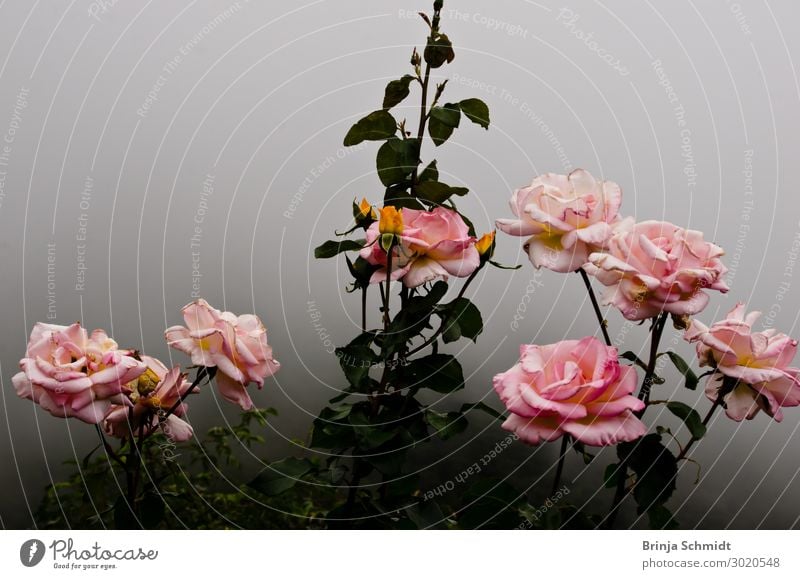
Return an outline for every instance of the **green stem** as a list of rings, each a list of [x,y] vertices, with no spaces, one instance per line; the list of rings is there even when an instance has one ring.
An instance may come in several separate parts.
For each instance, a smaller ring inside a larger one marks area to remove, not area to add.
[[[551,497],[555,495],[559,489],[565,461],[566,453],[568,449],[570,441],[570,436],[565,434],[562,438],[558,463],[551,494]]]
[[[658,355],[658,349],[662,334],[668,314],[663,311],[658,317],[654,318],[651,333],[650,354],[644,378],[638,395],[639,399],[645,402],[644,408],[635,415],[640,419],[647,407]],[[628,466],[627,457],[619,462],[619,471],[615,493],[609,513],[606,519],[606,528],[612,528],[616,519],[619,509],[627,494],[626,485]]]
[[[607,328],[607,322],[602,314],[599,304],[593,289],[588,275],[585,270],[581,267],[577,271],[581,276],[588,292],[593,308],[601,329],[606,345],[610,347],[612,346],[611,340]]]
[[[653,381],[658,355],[658,349],[664,328],[667,320],[668,314],[664,312],[654,319],[651,335],[650,354],[645,376],[637,397],[645,403],[645,407],[636,414],[638,418],[641,418],[647,408]]]
[[[106,454],[121,466],[125,467],[125,462],[119,457],[107,441],[99,424],[96,424],[95,427]]]
[[[368,286],[364,286],[362,289],[361,304],[361,325],[362,333],[366,332],[367,322],[366,323],[367,317],[366,307],[367,303],[367,292]]]

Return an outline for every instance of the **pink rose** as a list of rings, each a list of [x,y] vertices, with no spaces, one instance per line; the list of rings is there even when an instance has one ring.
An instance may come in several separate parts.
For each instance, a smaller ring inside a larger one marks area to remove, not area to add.
[[[182,308],[186,327],[176,326],[167,329],[165,333],[169,345],[191,356],[193,365],[218,368],[216,382],[220,393],[225,399],[238,404],[245,410],[252,409],[254,405],[245,387],[251,382],[255,382],[259,388],[263,387],[264,378],[277,372],[280,365],[273,357],[272,348],[268,345],[266,330],[258,317],[250,314],[237,316],[229,312],[221,312],[213,308],[205,300],[199,299]]]
[[[99,424],[114,402],[125,403],[123,394],[129,391],[127,384],[140,376],[147,367],[134,357],[132,351],[119,349],[117,343],[101,330],[94,330],[90,337],[79,323],[65,326],[37,323],[32,330],[25,357],[20,361],[21,372],[12,377],[12,381],[19,396],[31,400],[53,415],[59,417],[74,417],[91,424]]]
[[[493,382],[494,388],[511,414],[502,425],[504,429],[514,432],[525,442],[535,445],[543,441],[554,441],[566,433],[587,445],[604,446],[637,439],[646,433],[646,427],[632,412],[644,409],[644,403],[630,394],[636,389],[637,377],[634,367],[620,366],[616,348],[606,346],[594,337],[587,337],[580,340],[568,340],[545,346],[526,345],[520,346],[520,362],[507,371],[495,376]]]
[[[530,186],[515,190],[510,202],[511,210],[518,219],[497,219],[496,224],[499,229],[511,235],[530,237],[526,242],[525,247],[531,261],[537,268],[543,267],[558,272],[573,272],[587,263],[590,253],[602,249],[611,233],[611,224],[617,220],[622,196],[619,186],[611,181],[598,181],[587,171],[578,168],[567,176],[549,173],[537,177]]]
[[[697,353],[701,365],[714,367],[716,371],[706,381],[706,395],[710,400],[717,401],[721,388],[730,389],[725,383],[725,377],[729,377],[728,384],[735,385],[731,391],[722,393],[727,415],[734,420],[752,419],[760,408],[780,423],[783,417],[781,407],[792,407],[800,405],[800,369],[789,366],[797,351],[797,341],[772,329],[759,332],[752,332],[752,326],[762,313],[756,311],[745,315],[745,304],[739,303],[730,311],[725,319],[715,323],[709,328],[694,318],[685,334],[685,340],[696,343]]]
[[[710,297],[702,290],[706,288],[725,292],[729,289],[723,278],[727,270],[719,258],[725,252],[719,247],[704,240],[702,232],[684,229],[667,222],[645,221],[638,224],[627,218],[616,226],[605,251],[591,254],[587,271],[608,287],[603,297],[603,304],[614,304],[628,320],[640,320],[653,317],[663,312],[679,315],[692,315],[704,310]]]
[[[160,360],[147,356],[142,356],[147,369],[132,385],[129,399],[132,405],[114,405],[105,418],[104,429],[107,434],[121,438],[129,438],[131,431],[137,436],[141,428],[144,435],[148,435],[157,428],[161,428],[167,437],[177,442],[189,440],[193,435],[193,428],[182,419],[188,408],[185,403],[180,403],[172,414],[166,416],[167,412],[186,394],[191,384],[181,372],[179,366],[168,370]]]
[[[393,250],[391,279],[395,280],[402,279],[405,287],[416,287],[440,277],[445,279],[449,276],[466,277],[473,273],[480,265],[480,256],[475,246],[476,237],[470,236],[468,227],[457,212],[443,207],[437,207],[431,211],[401,208],[402,223],[393,225],[402,232],[396,234],[397,244]],[[375,221],[366,231],[366,245],[359,254],[371,264],[382,266],[372,276],[371,283],[386,281],[387,254],[380,246],[380,223]]]

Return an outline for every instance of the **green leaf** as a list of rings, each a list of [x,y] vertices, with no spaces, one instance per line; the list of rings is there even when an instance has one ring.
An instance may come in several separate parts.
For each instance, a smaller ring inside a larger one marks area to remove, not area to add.
[[[392,136],[379,149],[376,160],[378,175],[382,183],[387,187],[406,180],[417,166],[418,156],[418,139],[409,139],[403,140]]]
[[[421,501],[411,505],[406,509],[406,513],[411,520],[419,530],[420,529],[445,528],[444,523],[446,519],[439,507],[434,501]]]
[[[483,323],[480,311],[469,299],[461,297],[441,307],[436,313],[442,317],[442,323],[445,328],[442,335],[444,343],[449,343],[458,340],[463,336],[475,342],[478,336],[483,330]]]
[[[619,458],[623,461],[627,460],[627,464],[636,475],[636,482],[633,489],[633,494],[638,506],[638,513],[641,514],[658,505],[662,505],[670,498],[676,487],[677,463],[675,456],[661,442],[661,434],[650,434],[632,442],[621,443],[617,445],[617,451]]]
[[[386,87],[382,106],[385,111],[395,106],[404,100],[409,95],[410,91],[409,85],[414,79],[414,77],[410,75],[404,75],[401,79],[390,81]]]
[[[507,482],[482,475],[474,478],[475,482],[471,484],[466,492],[459,492],[463,495],[462,504],[468,505],[457,514],[459,528],[468,529],[509,529],[517,527],[522,521],[519,508],[524,500],[525,494]]]
[[[634,352],[630,351],[626,351],[619,355],[620,359],[621,358],[632,362],[641,368],[641,369],[646,370],[647,366]]]
[[[658,530],[668,530],[680,528],[679,527],[678,523],[674,520],[673,515],[664,505],[656,505],[647,511],[649,525],[651,529]]]
[[[469,190],[463,187],[453,187],[437,181],[423,181],[415,186],[414,191],[418,197],[437,205],[441,205],[453,195],[462,196],[467,194]]]
[[[619,463],[612,463],[607,466],[604,472],[604,488],[615,488],[619,483],[619,478],[624,478],[626,469],[622,468]]]
[[[439,393],[448,393],[464,388],[463,370],[454,356],[447,354],[432,354],[412,361],[404,368],[408,372],[415,388],[427,388]]]
[[[511,270],[515,270],[519,269],[523,266],[520,264],[513,266],[508,266],[492,260],[489,260],[488,263],[489,263],[495,267],[500,269]]]
[[[329,240],[317,247],[314,251],[315,258],[322,259],[333,257],[345,251],[356,251],[362,249],[364,245],[364,240],[345,240],[341,241]]]
[[[431,288],[427,294],[415,296],[407,300],[406,305],[397,313],[388,326],[386,333],[382,335],[382,347],[386,354],[390,355],[405,347],[406,343],[426,330],[431,327],[429,320],[434,311],[435,307],[447,291],[447,283],[439,280]]]
[[[420,174],[418,178],[419,182],[426,181],[438,181],[439,175],[437,161],[433,159],[427,166]]]
[[[428,124],[428,132],[435,145],[438,147],[448,140],[454,131],[454,127],[448,125],[442,122],[438,119],[434,117],[430,117]]]
[[[459,127],[461,112],[458,104],[448,103],[443,106],[433,106],[430,112],[431,118],[435,118],[443,124],[450,127],[455,128]]]
[[[348,420],[353,425],[353,429],[360,448],[368,450],[374,449],[389,441],[400,433],[401,430],[395,424],[372,424],[369,418],[364,410],[355,410],[349,414]]]
[[[279,461],[271,463],[247,485],[268,496],[274,496],[286,491],[295,486],[298,481],[298,479],[310,471],[313,465],[306,459],[300,459],[292,457],[288,457]]]
[[[699,380],[697,376],[684,359],[676,353],[672,351],[667,351],[666,353],[679,372],[684,376],[685,381],[684,383],[686,388],[690,390],[696,390]]]
[[[505,420],[505,416],[501,413],[482,402],[478,402],[476,403],[466,403],[461,406],[460,412],[465,414],[473,410],[480,410],[496,419],[501,421]]]
[[[366,140],[383,140],[392,137],[397,131],[397,123],[393,116],[385,110],[379,110],[371,113],[357,122],[348,132],[344,140],[344,146],[351,146],[356,145]]]
[[[698,413],[692,408],[686,404],[676,401],[669,401],[666,406],[670,412],[682,420],[690,432],[693,438],[697,440],[701,439],[706,434],[706,427],[703,423]]]
[[[429,408],[425,411],[425,418],[429,425],[435,430],[435,434],[444,440],[446,440],[464,431],[468,427],[468,422],[465,416],[460,412],[451,412],[441,413]]]
[[[470,98],[459,102],[458,105],[467,118],[474,123],[478,124],[485,129],[488,129],[490,122],[489,109],[485,102],[476,98]]]
[[[379,266],[371,264],[363,258],[359,257],[354,261],[351,261],[349,257],[345,256],[349,271],[354,278],[353,289],[364,288],[369,286],[373,272],[377,270]]]
[[[314,420],[311,435],[310,446],[314,448],[325,449],[344,449],[352,447],[356,441],[352,426],[348,423],[344,423],[333,421],[332,416],[336,413],[333,409],[326,407],[321,412],[319,416]]]
[[[338,358],[343,371],[348,381],[356,392],[366,392],[369,388],[369,372],[371,367],[379,361],[379,357],[372,349],[370,345],[374,339],[374,334],[367,332],[359,336],[346,346],[336,348],[335,353]]]

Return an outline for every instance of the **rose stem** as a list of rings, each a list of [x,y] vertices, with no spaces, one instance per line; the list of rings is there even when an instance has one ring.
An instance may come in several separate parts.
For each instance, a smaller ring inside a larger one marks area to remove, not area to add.
[[[99,437],[106,453],[106,454],[116,462],[124,467],[124,463],[121,459],[116,453],[107,441],[105,437],[99,424],[95,424],[96,429]]]
[[[361,320],[362,333],[366,332],[366,328],[367,322],[366,323],[367,315],[366,311],[367,299],[367,286],[362,287],[361,306],[362,311]]]
[[[556,473],[552,488],[551,497],[555,495],[559,488],[564,466],[566,454],[570,440],[569,435],[565,434],[562,439]]]
[[[649,400],[650,390],[657,360],[659,344],[668,314],[663,312],[658,317],[653,318],[653,325],[651,333],[651,340],[650,355],[645,375],[638,397],[645,402],[645,407],[640,411],[636,413],[637,418],[641,418],[647,407],[646,405]],[[612,528],[620,506],[626,495],[627,467],[627,457],[621,460],[618,467],[617,482],[615,493],[609,513],[606,519],[606,527]]]
[[[602,314],[596,296],[594,292],[588,275],[582,266],[577,271],[581,276],[588,292],[594,311],[599,323],[606,345],[610,347],[612,345],[607,328],[607,323]]]

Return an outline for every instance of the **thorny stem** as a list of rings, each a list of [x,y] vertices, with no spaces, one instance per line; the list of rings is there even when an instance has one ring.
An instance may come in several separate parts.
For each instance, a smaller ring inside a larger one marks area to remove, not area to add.
[[[645,402],[644,408],[635,415],[640,419],[647,407],[657,360],[659,344],[668,314],[664,312],[654,319],[651,334],[650,354],[644,379],[637,398]],[[621,505],[627,494],[625,483],[628,463],[627,457],[618,464],[619,470],[615,492],[611,507],[605,523],[608,528],[612,528]]]

